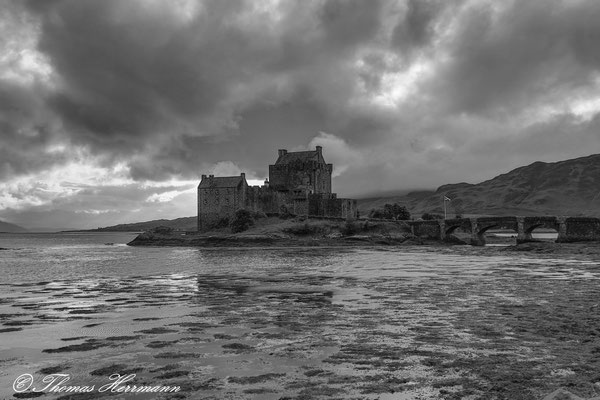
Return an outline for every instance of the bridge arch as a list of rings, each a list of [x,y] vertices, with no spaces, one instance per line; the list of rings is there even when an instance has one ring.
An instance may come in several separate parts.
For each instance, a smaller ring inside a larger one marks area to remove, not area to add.
[[[516,238],[519,233],[519,225],[517,217],[481,217],[475,219],[474,222],[472,231],[471,244],[479,246],[485,246],[486,242],[486,232],[492,229],[513,230]]]
[[[533,232],[537,229],[542,229],[551,230],[552,232],[556,232],[557,236],[560,229],[560,223],[557,217],[553,216],[535,216],[531,217],[522,217],[522,231],[519,236],[518,241],[520,243],[531,241],[536,241],[540,240],[533,237]]]
[[[445,220],[443,226],[444,234],[443,236],[445,241],[450,242],[464,242],[463,237],[458,236],[464,236],[469,237],[472,232],[472,227],[471,220],[467,218],[456,218],[454,219],[449,219]],[[462,235],[457,235],[458,232],[462,233]]]

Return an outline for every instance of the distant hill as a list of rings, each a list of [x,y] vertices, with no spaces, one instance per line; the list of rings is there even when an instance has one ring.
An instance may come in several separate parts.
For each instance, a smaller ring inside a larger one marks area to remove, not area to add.
[[[197,216],[185,217],[171,220],[163,219],[155,220],[144,222],[125,224],[121,224],[113,226],[99,228],[85,231],[92,232],[128,232],[145,231],[160,226],[165,226],[170,227],[176,230],[188,231],[197,229]]]
[[[443,213],[443,195],[453,200],[447,204],[449,214],[459,213],[465,215],[479,214],[500,215],[571,215],[600,216],[600,154],[552,163],[536,162],[530,165],[518,168],[487,181],[477,184],[459,183],[440,186],[436,191],[413,192],[407,195],[385,198],[359,200],[359,209],[362,215],[367,215],[370,209],[380,207],[387,203],[397,202],[406,206],[414,216],[420,216],[423,212]]]
[[[1,221],[0,222],[0,232],[5,233],[13,233],[26,232],[28,231],[24,228],[17,225]]]

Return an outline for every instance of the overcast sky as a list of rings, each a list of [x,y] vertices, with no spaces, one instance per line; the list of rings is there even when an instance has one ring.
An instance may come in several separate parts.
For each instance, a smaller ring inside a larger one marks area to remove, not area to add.
[[[57,0],[20,1],[0,0],[0,219],[27,227],[81,228],[196,215],[195,190],[201,174],[236,175],[243,170],[248,178],[264,180],[279,148],[302,150],[322,145],[326,161],[334,164],[334,190],[342,196],[359,196],[374,192],[428,188],[464,181],[476,183],[535,161],[556,161],[600,152],[600,0],[323,0],[319,1]]]

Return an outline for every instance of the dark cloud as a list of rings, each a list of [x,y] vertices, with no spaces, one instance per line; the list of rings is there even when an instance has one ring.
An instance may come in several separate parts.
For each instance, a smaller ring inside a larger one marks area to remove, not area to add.
[[[61,137],[56,132],[56,122],[51,114],[44,111],[43,98],[39,98],[42,91],[25,87],[20,84],[0,80],[0,179],[5,179],[33,171],[39,171],[50,166],[66,163],[70,157],[67,151],[52,148],[61,142]]]
[[[461,0],[331,0],[264,2],[245,0],[176,1],[58,0],[54,1],[7,2],[0,16],[10,24],[0,24],[0,43],[14,54],[39,53],[39,65],[23,60],[7,63],[0,59],[0,178],[5,179],[67,164],[74,154],[89,154],[91,160],[108,168],[123,163],[134,180],[196,179],[203,172],[217,168],[241,169],[258,178],[265,177],[278,148],[299,149],[324,143],[325,155],[341,167],[334,187],[343,194],[417,187],[429,187],[455,181],[475,181],[539,159],[567,158],[600,151],[597,130],[600,54],[596,47],[600,37],[600,3],[594,0],[465,1]],[[50,71],[26,75],[40,66]],[[93,200],[80,191],[85,203]]]
[[[509,2],[507,7],[500,8],[495,2],[478,4],[465,10],[460,17],[455,35],[447,50],[451,60],[440,71],[431,89],[440,95],[444,106],[450,112],[486,113],[492,111],[516,112],[535,104],[554,101],[559,98],[571,95],[573,91],[590,85],[597,71],[598,50],[592,47],[590,40],[599,36],[598,24],[592,24],[590,17],[599,15],[600,3],[593,1],[569,2],[558,0],[543,1]]]
[[[55,71],[60,77],[61,86],[51,101],[51,105],[75,133],[73,138],[100,150],[128,151],[147,147],[145,141],[161,134],[175,135],[192,132],[202,135],[210,134],[211,119],[219,116],[218,108],[237,79],[237,69],[242,67],[231,62],[245,47],[252,47],[253,34],[246,36],[235,28],[221,28],[219,24],[227,17],[223,14],[235,9],[234,2],[228,2],[228,7],[207,3],[210,10],[184,24],[170,12],[166,3],[145,9],[144,4],[116,1],[78,1],[59,3],[51,10],[42,15],[42,32],[39,47],[50,59]]]
[[[321,28],[324,33],[324,37],[332,45],[331,49],[344,49],[348,47],[354,48],[359,44],[366,42],[377,34],[381,23],[381,18],[382,0],[372,0],[367,2],[360,0],[330,0],[325,2],[321,8],[319,13]]]
[[[172,4],[116,1],[59,1],[40,7],[32,7],[41,20],[39,50],[47,55],[58,79],[58,89],[48,98],[48,106],[60,116],[73,143],[91,148],[96,153],[108,152],[114,157],[132,159],[132,171],[135,177],[159,179],[182,170],[198,168],[201,160],[191,154],[199,149],[181,148],[180,143],[191,137],[216,136],[249,136],[251,141],[261,140],[261,132],[245,131],[239,127],[245,117],[252,119],[252,114],[267,97],[276,108],[289,108],[288,103],[299,97],[309,97],[310,108],[344,108],[339,99],[350,99],[353,94],[353,77],[344,65],[359,45],[366,43],[379,31],[381,1],[328,1],[308,5],[302,14],[297,13],[299,6],[293,3],[285,4],[275,11],[281,14],[281,21],[268,28],[252,2],[230,1],[210,1],[197,3],[199,9],[191,9],[188,15],[173,11]],[[289,134],[279,128],[278,135],[288,142]],[[209,152],[211,157],[202,161],[215,160],[214,152]],[[306,125],[305,121],[295,121],[298,127]],[[151,169],[144,173],[143,168],[152,165]],[[282,121],[282,126],[289,126],[289,121]]]
[[[441,0],[408,0],[406,3],[406,10],[395,27],[392,34],[392,44],[399,49],[403,55],[410,57],[414,51],[418,51],[428,47],[435,36],[435,31],[434,26],[437,18],[444,9],[452,4],[456,7],[456,2],[445,1]]]

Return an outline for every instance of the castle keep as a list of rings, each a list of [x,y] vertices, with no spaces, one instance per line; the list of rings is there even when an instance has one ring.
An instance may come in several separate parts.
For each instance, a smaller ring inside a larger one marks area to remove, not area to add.
[[[198,188],[198,229],[202,230],[210,227],[231,216],[239,209],[246,209],[250,211],[263,212],[269,215],[289,214],[307,216],[357,218],[357,200],[338,198],[331,190],[331,184],[333,165],[325,163],[321,146],[316,146],[316,151],[289,152],[280,149],[275,165],[269,165],[269,177],[262,186],[248,186],[244,172],[239,176],[227,177],[203,176]]]

